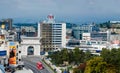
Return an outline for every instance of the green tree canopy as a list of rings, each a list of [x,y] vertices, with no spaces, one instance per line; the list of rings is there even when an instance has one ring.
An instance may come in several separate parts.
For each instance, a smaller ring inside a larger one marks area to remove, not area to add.
[[[94,58],[89,60],[88,62],[87,60],[86,70],[85,68],[85,73],[105,73],[106,67],[107,67],[107,63],[103,61],[103,58],[101,57],[94,57]]]
[[[86,69],[85,67],[85,72],[83,73],[117,73],[117,70],[115,66],[107,63],[107,62],[104,61],[102,57],[95,57],[93,58],[88,61],[87,62]],[[119,73],[119,72],[118,71],[118,73]]]
[[[116,48],[111,49],[111,50],[104,48],[101,53],[101,57],[102,57],[104,61],[111,65],[115,66],[118,71],[118,73],[120,73],[120,48],[116,49]]]

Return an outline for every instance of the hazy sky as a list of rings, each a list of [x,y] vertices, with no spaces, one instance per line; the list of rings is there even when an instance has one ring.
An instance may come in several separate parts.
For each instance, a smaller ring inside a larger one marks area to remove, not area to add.
[[[37,21],[43,19],[45,19],[47,15],[53,13],[51,14],[55,15],[56,19],[59,21],[78,22],[91,22],[95,21],[95,22],[111,20],[120,20],[120,0],[0,0],[0,19],[7,18],[13,18],[18,20],[16,21],[26,21],[27,19],[31,19]]]

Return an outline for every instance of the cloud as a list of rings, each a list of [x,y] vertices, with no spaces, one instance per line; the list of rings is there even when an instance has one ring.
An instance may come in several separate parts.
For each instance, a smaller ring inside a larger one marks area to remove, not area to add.
[[[116,15],[116,14],[120,15],[120,8],[119,10],[120,4],[120,0],[0,0],[0,16],[1,18],[14,17],[12,18],[17,17],[35,17],[39,16],[38,17],[47,15],[47,14],[51,13],[57,16],[66,16],[71,17],[69,16],[73,17],[75,16],[76,17],[81,17],[94,16],[109,15],[113,14],[111,15]]]

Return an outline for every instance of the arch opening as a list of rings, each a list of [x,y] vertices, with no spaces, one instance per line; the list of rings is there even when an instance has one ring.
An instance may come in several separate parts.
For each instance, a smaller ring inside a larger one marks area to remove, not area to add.
[[[29,46],[27,49],[27,55],[34,55],[34,47],[33,46]]]

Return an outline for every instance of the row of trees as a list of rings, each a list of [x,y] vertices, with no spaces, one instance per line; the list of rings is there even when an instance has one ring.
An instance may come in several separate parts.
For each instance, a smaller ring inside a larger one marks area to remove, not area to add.
[[[86,62],[87,64],[86,65],[85,72],[83,73],[120,73],[120,56],[119,58],[120,54],[120,48],[116,49],[116,48],[111,49],[111,50],[104,48],[103,48],[100,56],[98,57],[91,58],[91,59]]]
[[[81,49],[80,51],[79,48],[75,48],[73,51],[69,51],[66,49],[64,49],[61,51],[54,52],[54,53],[48,56],[49,57],[51,58],[53,63],[57,65],[59,65],[63,64],[64,61],[70,62],[68,63],[71,64],[78,65],[78,67],[73,69],[74,73],[120,73],[120,56],[119,58],[120,54],[120,48],[116,49],[114,48],[110,50],[109,50],[105,48],[103,48],[103,49],[100,56],[91,55],[91,53],[89,51],[85,52],[84,53]]]
[[[89,51],[87,52],[86,53],[81,50],[78,49],[80,48],[76,48],[72,51],[68,51],[67,49],[60,50],[62,51],[57,51],[52,54],[48,55],[50,56],[47,56],[51,58],[53,63],[57,65],[59,65],[63,64],[64,61],[69,62],[67,63],[72,64],[79,65],[81,63],[85,62],[91,58],[92,57],[93,57]]]
[[[116,49],[116,48],[111,49],[113,50],[109,50],[105,48],[104,48],[101,53],[101,56],[105,62],[106,62],[110,65],[114,66],[118,72],[119,73],[120,73],[120,48]]]
[[[106,22],[98,24],[99,27],[102,28],[108,28],[108,29],[112,27],[110,23],[110,21]]]
[[[88,60],[86,65],[85,72],[83,73],[117,73],[117,71],[115,67],[115,66],[112,65],[107,63],[107,61],[106,63],[102,57],[93,57],[95,58],[89,60],[89,62]]]

